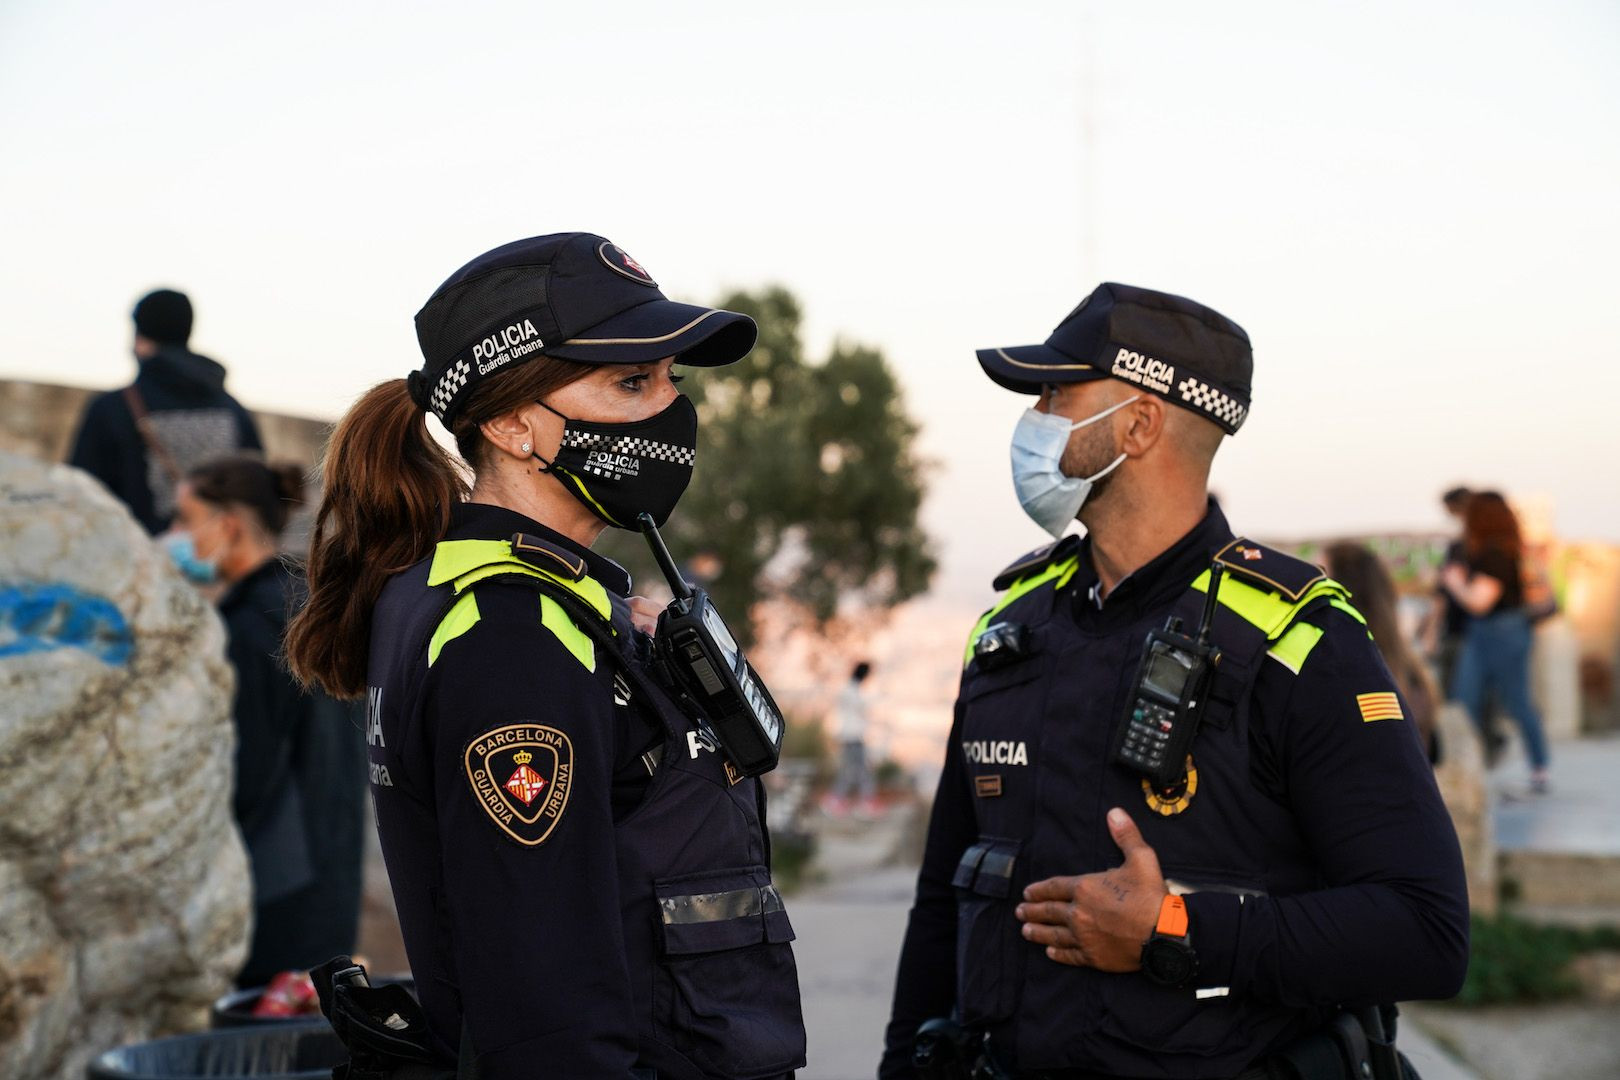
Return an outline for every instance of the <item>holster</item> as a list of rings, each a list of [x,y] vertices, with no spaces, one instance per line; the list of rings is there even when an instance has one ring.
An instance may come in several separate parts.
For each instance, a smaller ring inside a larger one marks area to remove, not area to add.
[[[914,1042],[912,1063],[915,1074],[922,1080],[1012,1080],[1012,1075],[1001,1066],[994,1056],[989,1040],[983,1031],[966,1027],[952,1018],[936,1018],[924,1022],[918,1029]]]
[[[1393,1004],[1337,1013],[1327,1025],[1285,1047],[1264,1064],[1274,1080],[1421,1080],[1409,1060],[1395,1049],[1395,1020],[1399,1012]]]
[[[434,1051],[425,1015],[416,999],[400,985],[371,986],[363,967],[344,954],[310,970],[322,1011],[351,1057],[347,1063],[334,1067],[333,1080],[457,1080],[459,1072]]]

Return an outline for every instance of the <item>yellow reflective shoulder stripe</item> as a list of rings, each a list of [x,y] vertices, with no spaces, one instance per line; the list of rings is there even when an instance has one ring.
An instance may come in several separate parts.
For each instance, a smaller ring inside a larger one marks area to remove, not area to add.
[[[1078,567],[1079,559],[1077,555],[1048,566],[1039,573],[1015,582],[979,620],[974,627],[968,639],[964,657],[964,666],[972,660],[973,649],[978,639],[989,625],[994,616],[1018,599],[1049,581],[1056,581],[1056,587],[1060,588],[1072,578]]]
[[[521,559],[512,553],[510,541],[463,540],[441,542],[436,549],[427,584],[434,586],[453,581],[455,592],[460,593],[479,581],[502,574],[517,573],[550,581],[572,592],[588,603],[604,620],[611,620],[611,605],[606,588],[593,578],[587,577],[576,582],[548,572]]]
[[[542,594],[540,600],[542,625],[549,629],[579,662],[589,671],[594,673],[596,669],[595,645],[589,635],[580,629],[557,602],[549,596]]]
[[[1347,593],[1343,587],[1330,579],[1323,579],[1310,587],[1298,601],[1291,602],[1277,593],[1262,590],[1229,576],[1223,576],[1219,589],[1220,603],[1264,632],[1269,640],[1277,640],[1306,606],[1323,597],[1327,597],[1341,602]],[[1209,572],[1205,571],[1192,583],[1195,591],[1208,592]]]
[[[436,586],[452,580],[489,563],[509,561],[513,558],[509,540],[460,540],[441,542],[436,546],[428,580],[428,586]]]
[[[1310,653],[1321,639],[1324,633],[1321,629],[1309,623],[1297,623],[1283,634],[1276,644],[1269,652],[1270,656],[1281,663],[1297,676]]]
[[[1363,625],[1366,625],[1366,621],[1363,615],[1351,604],[1343,598],[1336,597],[1331,602],[1331,606],[1345,613]]]
[[[475,595],[470,593],[459,597],[434,631],[428,647],[428,663],[430,667],[436,662],[444,645],[470,630],[481,619]]]
[[[444,645],[470,630],[481,618],[474,595],[469,590],[478,583],[496,576],[519,574],[557,584],[583,599],[604,621],[611,622],[612,606],[606,587],[591,577],[574,582],[532,565],[512,554],[510,541],[463,540],[441,542],[436,548],[429,574],[430,587],[450,583],[458,597],[434,632],[429,644],[429,666],[436,662]],[[541,625],[552,632],[576,659],[592,673],[597,669],[595,643],[554,598],[540,594]]]

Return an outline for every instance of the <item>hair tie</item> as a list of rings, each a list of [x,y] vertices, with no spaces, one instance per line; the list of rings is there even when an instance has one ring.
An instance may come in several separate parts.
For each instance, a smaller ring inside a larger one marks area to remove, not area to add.
[[[426,380],[422,372],[417,370],[411,370],[406,377],[408,395],[417,406],[425,411],[428,407],[427,396]]]

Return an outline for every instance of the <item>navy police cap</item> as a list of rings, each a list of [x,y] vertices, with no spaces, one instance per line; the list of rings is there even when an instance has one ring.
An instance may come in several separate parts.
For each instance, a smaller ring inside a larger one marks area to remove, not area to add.
[[[1043,384],[1080,382],[1107,377],[1119,378],[1205,417],[1233,435],[1246,419],[1251,398],[1252,351],[1247,333],[1236,323],[1208,307],[1179,296],[1111,282],[1100,284],[1059,324],[1044,344],[978,350],[976,355],[985,372],[1001,386],[1022,393],[1038,394]]]
[[[408,379],[413,399],[448,424],[479,380],[540,355],[592,364],[640,365],[673,356],[679,363],[714,367],[738,361],[754,346],[758,331],[752,319],[739,313],[670,301],[642,265],[613,243],[595,234],[572,231],[515,241],[474,258],[438,287],[416,316],[416,330],[425,366]]]

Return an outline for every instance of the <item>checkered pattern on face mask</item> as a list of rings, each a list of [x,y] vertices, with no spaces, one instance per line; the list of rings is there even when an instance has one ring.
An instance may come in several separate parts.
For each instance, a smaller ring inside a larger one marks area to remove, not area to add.
[[[695,448],[680,446],[639,437],[615,436],[579,431],[570,429],[564,434],[562,446],[606,453],[631,455],[642,458],[689,466],[695,463]]]

